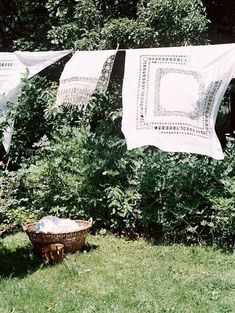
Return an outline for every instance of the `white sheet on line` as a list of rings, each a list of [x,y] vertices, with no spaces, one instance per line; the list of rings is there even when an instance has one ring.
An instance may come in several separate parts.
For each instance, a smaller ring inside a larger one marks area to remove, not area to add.
[[[235,72],[235,44],[225,44],[227,45],[199,46],[148,49],[126,50],[125,70],[123,88],[123,111],[122,130],[125,136],[128,149],[148,145],[152,145],[169,152],[179,152],[196,153],[209,156],[218,159],[223,159],[223,152],[214,128],[219,106],[227,87]]]
[[[57,106],[64,105],[73,105],[78,107],[78,109],[85,109],[92,95],[95,91],[100,92],[105,92],[107,89],[116,54],[117,50],[102,50],[100,51],[77,51],[65,66],[60,78],[60,84],[58,89],[57,100],[56,102]]]
[[[7,102],[15,102],[17,99],[18,93],[22,85],[22,77],[27,74],[28,79],[32,77],[50,65],[54,63],[66,55],[72,52],[72,50],[65,50],[61,51],[56,51],[34,52],[24,52],[18,51],[10,53],[6,53],[4,52],[0,53],[0,113],[5,111],[7,107]],[[9,150],[12,136],[13,128],[13,124],[6,128],[4,132],[2,141],[4,148],[7,153]]]

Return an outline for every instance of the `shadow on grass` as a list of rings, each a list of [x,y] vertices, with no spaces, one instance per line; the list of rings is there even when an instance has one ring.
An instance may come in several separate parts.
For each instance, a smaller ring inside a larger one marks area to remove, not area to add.
[[[17,278],[22,278],[29,274],[35,272],[39,268],[42,263],[42,261],[33,255],[32,250],[30,244],[22,247],[18,247],[15,251],[10,250],[0,243],[0,279]]]
[[[34,255],[32,251],[32,245],[28,244],[22,247],[18,247],[17,249],[13,251],[8,249],[0,242],[0,280],[3,279],[18,278],[22,278],[34,272],[38,269],[43,266],[43,261],[39,258]],[[79,251],[82,253],[89,253],[98,248],[99,246],[90,243],[86,243],[84,247]]]
[[[97,249],[98,247],[99,249],[99,245],[92,244],[88,243],[85,243],[84,247],[79,251],[82,253],[87,253],[92,252],[92,251]]]
[[[170,246],[178,244],[179,245],[183,245],[187,247],[202,247],[206,249],[213,249],[214,251],[218,251],[222,254],[231,255],[235,253],[235,247],[234,243],[233,246],[227,245],[228,246],[221,244],[217,243],[213,243],[204,241],[200,242],[200,241],[191,241],[186,242],[185,240],[180,240],[160,239],[151,238],[147,237],[148,238],[145,238],[148,243],[154,246]]]

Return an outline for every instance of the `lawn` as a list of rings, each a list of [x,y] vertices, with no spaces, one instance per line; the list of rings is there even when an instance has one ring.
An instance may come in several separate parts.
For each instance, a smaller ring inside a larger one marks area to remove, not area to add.
[[[67,256],[62,264],[54,266],[44,265],[32,255],[28,239],[24,233],[19,233],[7,237],[0,242],[0,313],[16,312],[38,313],[51,312],[57,313],[84,312],[136,313],[141,312],[182,312],[186,313],[221,312],[235,312],[235,255],[227,253],[211,247],[175,245],[153,245],[143,240],[130,241],[110,235],[102,236],[88,236],[88,242],[87,251]]]

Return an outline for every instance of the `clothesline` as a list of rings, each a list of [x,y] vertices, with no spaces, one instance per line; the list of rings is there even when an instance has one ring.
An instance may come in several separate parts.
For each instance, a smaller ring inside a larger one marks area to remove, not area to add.
[[[122,97],[123,105],[122,131],[126,139],[128,150],[146,145],[153,145],[165,151],[195,153],[206,155],[218,159],[223,159],[223,152],[214,128],[219,106],[230,81],[234,76],[235,68],[235,44],[228,44],[224,45],[212,45],[163,48],[131,49],[121,49],[126,51],[126,55]],[[77,51],[65,66],[66,80],[62,78],[64,74],[62,73],[57,100],[58,105],[69,103],[76,106],[80,109],[86,107],[91,95],[105,78],[109,79],[111,67],[107,67],[107,54],[116,54],[119,50],[84,51]],[[75,75],[75,68],[80,69]],[[103,63],[103,68],[100,73],[100,67]],[[89,65],[89,69],[86,68],[85,64]],[[70,64],[72,71],[68,70]]]
[[[214,46],[231,45],[235,44],[235,43],[225,43],[227,44],[222,44],[204,45],[191,45],[185,44],[184,46],[170,47],[157,47],[139,48],[123,48],[119,49],[119,43],[117,46],[115,50],[116,50],[119,52],[125,52],[131,50],[140,50],[161,49],[181,48],[199,47],[208,46],[212,47]],[[110,51],[108,50],[113,50],[115,49],[109,49],[87,50],[77,50],[71,49],[73,54],[77,51],[105,51],[103,50]]]
[[[197,153],[210,156],[216,159],[223,159],[222,149],[214,128],[219,106],[230,81],[235,76],[235,44],[214,45],[157,48],[120,49],[110,50],[75,51],[71,50],[60,51],[0,53],[0,109],[5,110],[7,101],[15,100],[21,84],[21,75],[27,68],[29,72],[29,78],[36,74],[62,57],[72,52],[72,56],[65,66],[60,78],[56,102],[57,106],[69,104],[77,107],[78,110],[85,110],[88,103],[94,91],[106,92],[117,52],[126,51],[125,67],[123,85],[123,110],[122,129],[127,142],[127,148],[131,149],[145,145],[153,145],[165,151],[178,152]],[[6,130],[3,143],[7,152],[9,148],[13,129]],[[14,62],[9,61],[13,56]]]

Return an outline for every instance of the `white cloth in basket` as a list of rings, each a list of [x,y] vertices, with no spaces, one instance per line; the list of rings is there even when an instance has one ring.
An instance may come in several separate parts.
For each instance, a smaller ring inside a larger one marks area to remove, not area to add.
[[[78,231],[84,228],[74,221],[69,219],[63,219],[53,216],[46,216],[39,220],[35,226],[35,229],[36,233],[41,233],[39,232],[46,233],[55,233],[53,234],[60,233],[65,233]]]

